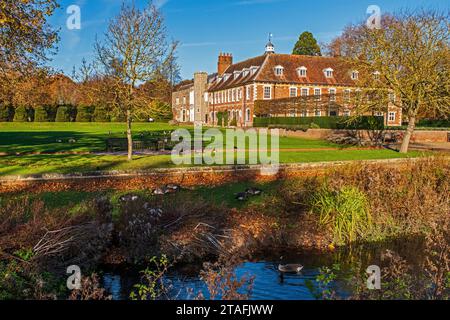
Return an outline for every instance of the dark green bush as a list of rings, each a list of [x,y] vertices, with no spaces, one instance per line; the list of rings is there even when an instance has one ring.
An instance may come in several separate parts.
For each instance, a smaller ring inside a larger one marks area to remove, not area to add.
[[[355,119],[347,117],[330,116],[328,117],[260,117],[254,119],[254,127],[267,127],[270,125],[304,125],[312,127],[318,127],[324,129],[375,129],[380,130],[384,128],[384,117],[362,116]]]
[[[5,122],[12,121],[12,120],[14,116],[14,109],[10,106],[4,105],[0,105],[0,122]]]
[[[49,122],[49,117],[46,108],[42,106],[39,106],[35,108],[34,118],[34,122]]]
[[[24,106],[20,106],[15,109],[15,112],[13,120],[15,122],[26,122],[30,120],[28,119],[31,119],[29,110]]]
[[[450,128],[450,119],[423,119],[419,121],[418,121],[416,125],[417,127],[421,127],[440,128]],[[407,124],[408,123],[404,124],[407,125]]]
[[[77,109],[76,122],[91,122],[92,120],[93,111],[92,109],[94,108],[87,106],[78,106]]]
[[[217,125],[219,126],[223,126],[223,112],[218,112],[217,115]]]
[[[70,114],[70,110],[68,106],[59,106],[57,109],[56,117],[55,118],[55,122],[70,122],[71,120]]]
[[[96,106],[93,115],[93,121],[96,122],[110,122],[111,120],[111,118],[106,107],[102,106]]]

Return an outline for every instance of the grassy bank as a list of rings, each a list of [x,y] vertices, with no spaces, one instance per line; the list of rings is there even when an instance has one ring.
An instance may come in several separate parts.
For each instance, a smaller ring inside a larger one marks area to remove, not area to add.
[[[427,237],[433,237],[433,230],[448,225],[450,208],[450,167],[447,159],[433,159],[425,159],[401,168],[369,167],[354,165],[339,169],[323,177],[299,178],[260,183],[245,182],[214,187],[199,187],[163,196],[154,196],[151,190],[143,189],[127,192],[107,191],[85,192],[55,192],[50,190],[32,195],[16,193],[1,197],[0,216],[3,222],[0,226],[0,274],[1,288],[0,297],[33,298],[63,297],[68,292],[59,292],[55,283],[65,280],[65,266],[78,263],[88,274],[101,264],[145,261],[146,257],[165,255],[180,262],[192,263],[221,256],[246,257],[260,251],[271,251],[280,248],[332,250],[337,246],[363,242],[374,242],[413,235]],[[238,201],[234,195],[251,187],[262,189],[262,196],[248,196],[247,201]],[[35,283],[40,283],[38,290],[26,290],[35,287]],[[7,275],[14,271],[13,279]]]

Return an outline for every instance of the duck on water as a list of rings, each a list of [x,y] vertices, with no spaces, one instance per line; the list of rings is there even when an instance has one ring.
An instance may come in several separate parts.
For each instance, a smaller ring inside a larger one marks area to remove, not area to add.
[[[280,263],[278,267],[278,270],[280,273],[281,278],[285,273],[300,273],[303,269],[304,268],[303,265],[299,264],[284,264]],[[283,261],[283,257],[280,257],[280,261],[282,262]]]

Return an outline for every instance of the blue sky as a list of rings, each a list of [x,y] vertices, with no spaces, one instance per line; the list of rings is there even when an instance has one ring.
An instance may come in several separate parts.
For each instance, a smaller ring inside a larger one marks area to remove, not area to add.
[[[449,9],[449,2],[444,0],[276,0],[153,0],[165,16],[169,37],[181,42],[178,53],[183,79],[190,78],[195,71],[215,72],[217,65],[217,56],[219,52],[231,52],[235,61],[243,60],[263,53],[269,32],[274,35],[273,41],[278,53],[290,53],[300,33],[306,30],[313,32],[319,42],[328,42],[342,31],[343,27],[352,22],[357,22],[367,18],[366,10],[368,6],[374,4],[379,6],[383,12],[390,12],[405,8],[434,8]],[[73,67],[79,65],[84,56],[88,61],[93,59],[93,45],[96,35],[101,38],[105,31],[109,20],[119,11],[122,0],[59,0],[61,6],[51,19],[50,23],[56,28],[60,28],[61,40],[58,45],[58,54],[52,58],[51,66],[70,75]],[[81,9],[81,30],[67,30],[66,21],[69,16],[66,12],[67,7],[74,4],[79,5]],[[133,0],[140,6],[145,6],[147,0]]]

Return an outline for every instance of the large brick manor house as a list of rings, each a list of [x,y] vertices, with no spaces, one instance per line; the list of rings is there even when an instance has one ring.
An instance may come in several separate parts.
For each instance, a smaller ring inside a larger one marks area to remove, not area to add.
[[[355,85],[358,75],[357,70],[348,70],[337,58],[331,57],[293,55],[287,54],[275,54],[274,45],[269,41],[265,50],[266,54],[233,64],[233,55],[220,53],[218,60],[218,66],[217,73],[210,75],[203,72],[195,73],[193,80],[183,82],[175,88],[172,98],[174,119],[181,122],[201,123],[205,125],[217,125],[218,113],[228,112],[228,119],[235,119],[238,127],[249,127],[253,125],[255,101],[262,100],[274,100],[286,98],[313,96],[317,100],[349,95],[358,90]],[[350,105],[348,108],[340,109],[327,108],[298,110],[291,112],[286,116],[311,117],[346,115],[351,115],[352,109]],[[379,112],[385,116],[385,123],[389,126],[401,125],[401,109],[390,105],[385,112]]]

